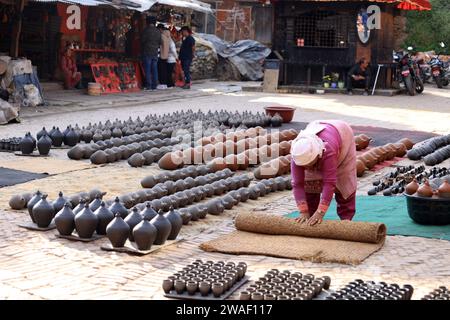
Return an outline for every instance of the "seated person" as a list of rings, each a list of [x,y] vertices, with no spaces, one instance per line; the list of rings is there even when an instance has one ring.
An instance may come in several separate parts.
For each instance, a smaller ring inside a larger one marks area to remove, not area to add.
[[[349,95],[353,94],[352,90],[354,87],[359,88],[364,88],[365,90],[364,95],[368,96],[369,92],[369,88],[371,79],[371,74],[370,69],[369,62],[366,58],[362,58],[359,62],[352,67],[348,73],[347,78],[347,91]]]
[[[81,73],[77,71],[77,68],[72,49],[68,46],[63,54],[61,58],[60,66],[63,73],[64,81],[64,88],[67,89],[80,88]]]

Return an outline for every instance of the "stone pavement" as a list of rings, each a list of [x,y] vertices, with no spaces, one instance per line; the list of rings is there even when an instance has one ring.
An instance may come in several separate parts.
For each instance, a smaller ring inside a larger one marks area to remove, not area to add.
[[[198,245],[234,229],[232,219],[240,210],[252,208],[265,208],[275,214],[283,214],[295,209],[291,193],[286,190],[258,200],[242,203],[220,216],[209,216],[182,229],[183,241],[146,256],[140,257],[102,251],[99,246],[108,242],[105,238],[89,243],[73,242],[55,238],[57,231],[41,232],[27,231],[18,227],[18,223],[28,221],[29,217],[26,211],[6,211],[0,208],[0,299],[163,299],[161,287],[162,280],[186,263],[195,259],[235,261],[247,261],[249,274],[254,280],[272,268],[289,269],[321,275],[329,275],[332,279],[332,290],[356,278],[381,281],[412,284],[415,288],[414,299],[418,299],[439,285],[450,286],[450,245],[449,241],[413,237],[389,236],[384,247],[358,266],[325,263],[321,264],[309,262],[259,256],[237,256],[203,252]],[[68,98],[62,97],[64,101],[72,99],[72,104],[48,107],[43,113],[24,112],[24,122],[0,127],[0,137],[20,135],[29,130],[35,133],[43,126],[75,124],[84,125],[92,121],[143,116],[149,113],[165,113],[191,107],[195,109],[261,110],[263,106],[274,104],[286,104],[298,106],[294,120],[301,121],[334,117],[346,120],[355,125],[369,125],[398,129],[419,130],[440,133],[449,132],[450,108],[449,90],[426,89],[424,96],[368,97],[333,95],[284,95],[241,92],[226,83],[206,82],[189,92],[181,91],[170,93],[142,93],[141,100],[160,95],[159,102],[142,104],[130,101],[127,107],[121,97],[102,97],[102,103],[84,97],[81,104],[76,103],[77,96]],[[47,191],[54,193],[58,191],[52,182],[46,185],[46,181],[64,180],[65,174],[41,180]],[[102,168],[121,173],[123,163]],[[13,155],[0,152],[0,159],[14,159]],[[59,158],[65,158],[65,152],[61,149],[54,154]],[[362,187],[367,187],[370,176],[359,182]],[[92,180],[88,177],[86,189],[94,187]],[[122,188],[132,188],[129,182],[125,182]]]

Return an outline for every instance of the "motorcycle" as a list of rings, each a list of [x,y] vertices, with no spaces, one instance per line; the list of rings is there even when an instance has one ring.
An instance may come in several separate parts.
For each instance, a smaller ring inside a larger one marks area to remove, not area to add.
[[[419,58],[421,59],[416,60],[420,70],[420,75],[423,83],[430,83],[431,75],[431,68],[429,64],[423,58]]]
[[[408,51],[399,51],[394,54],[394,61],[399,64],[397,69],[399,74],[398,78],[402,80],[409,95],[413,96],[417,93],[421,94],[424,90],[424,85],[420,75],[420,70],[418,64],[411,57],[409,52],[413,50],[413,47],[408,47]]]
[[[445,63],[439,59],[439,53],[438,55],[432,58],[429,63],[431,70],[432,76],[438,88],[443,88],[443,86],[448,86],[449,82],[449,63],[447,62]],[[441,47],[445,49],[445,44],[441,41]]]

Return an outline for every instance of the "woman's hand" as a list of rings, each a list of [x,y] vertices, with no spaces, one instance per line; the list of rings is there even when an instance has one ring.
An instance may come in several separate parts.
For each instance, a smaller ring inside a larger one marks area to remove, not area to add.
[[[318,210],[313,214],[313,216],[308,219],[307,224],[309,226],[313,226],[321,223],[325,214],[325,213]]]
[[[310,217],[309,213],[300,213],[300,216],[294,220],[299,223],[303,223],[307,221]]]

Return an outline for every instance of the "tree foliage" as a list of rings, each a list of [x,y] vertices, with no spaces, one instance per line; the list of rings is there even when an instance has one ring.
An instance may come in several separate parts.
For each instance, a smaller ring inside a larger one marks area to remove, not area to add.
[[[411,45],[421,51],[425,51],[432,50],[450,52],[450,0],[430,0],[432,7],[432,11],[411,11],[407,13],[407,38],[405,41],[405,47]],[[439,45],[440,41],[446,43],[446,47],[443,51]]]

